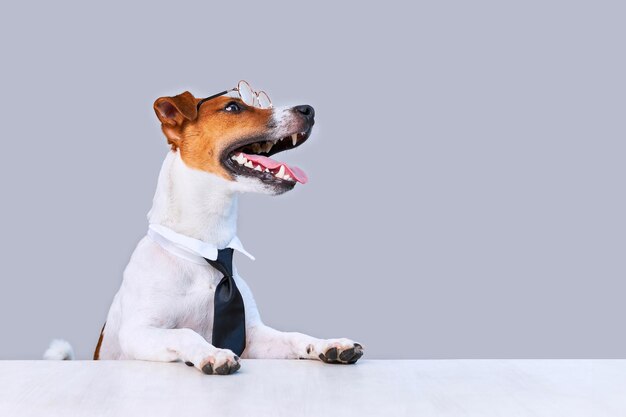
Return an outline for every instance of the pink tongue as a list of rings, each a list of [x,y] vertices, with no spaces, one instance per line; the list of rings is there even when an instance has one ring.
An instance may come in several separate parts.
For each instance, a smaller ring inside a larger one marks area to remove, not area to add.
[[[291,167],[284,163],[276,161],[270,158],[263,156],[254,154],[252,155],[242,153],[247,159],[251,161],[261,165],[266,168],[273,170],[278,168],[282,165],[285,169],[285,173],[290,175],[294,179],[303,184],[308,183],[308,178],[304,171],[297,167]]]

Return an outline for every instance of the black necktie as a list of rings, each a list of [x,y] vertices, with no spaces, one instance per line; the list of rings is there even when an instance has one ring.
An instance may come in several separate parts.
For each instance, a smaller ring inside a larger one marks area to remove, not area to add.
[[[245,326],[245,311],[242,297],[235,283],[233,276],[232,264],[233,250],[232,248],[218,250],[218,255],[215,261],[204,258],[206,261],[224,275],[215,290],[214,307],[214,316],[212,338],[212,343],[215,347],[224,348],[232,350],[235,354],[240,356],[245,348],[246,343]]]

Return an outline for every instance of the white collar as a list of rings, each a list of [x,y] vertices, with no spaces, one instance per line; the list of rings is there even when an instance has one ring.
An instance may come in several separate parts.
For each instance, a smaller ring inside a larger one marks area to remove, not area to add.
[[[180,234],[169,228],[158,224],[149,224],[148,236],[155,242],[171,253],[175,255],[201,265],[207,265],[206,259],[217,260],[218,248],[213,245],[185,235]],[[239,238],[236,235],[226,247],[234,249],[254,260],[255,258],[245,250]]]

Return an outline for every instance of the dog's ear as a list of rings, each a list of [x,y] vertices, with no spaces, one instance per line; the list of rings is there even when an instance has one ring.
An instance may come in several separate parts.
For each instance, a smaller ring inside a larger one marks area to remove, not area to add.
[[[197,117],[197,99],[187,91],[176,96],[170,97],[161,97],[156,100],[154,104],[155,113],[162,124],[162,129],[168,140],[168,143],[172,146],[172,150],[176,150],[179,147],[182,140],[182,129],[180,129],[185,121],[194,121]]]
[[[163,125],[180,127],[185,120],[195,120],[197,116],[197,100],[192,94],[186,91],[178,95],[171,97],[161,97],[156,100],[154,104],[154,109],[157,116]]]

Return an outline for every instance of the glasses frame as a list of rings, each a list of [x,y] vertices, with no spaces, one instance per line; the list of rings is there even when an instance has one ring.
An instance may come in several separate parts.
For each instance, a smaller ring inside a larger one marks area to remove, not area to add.
[[[237,87],[227,90],[221,92],[210,96],[199,101],[197,105],[197,111],[199,111],[202,104],[207,101],[227,94],[236,90],[239,96],[239,97],[245,104],[250,105],[257,108],[264,109],[269,109],[273,107],[272,101],[269,96],[266,92],[262,90],[258,92],[252,89],[252,88],[248,82],[244,80],[240,80],[237,85]],[[253,98],[252,97],[253,103],[251,104],[246,103],[241,94],[240,90],[242,83],[248,87],[252,94]],[[264,94],[270,104],[266,107],[261,107],[259,98],[261,94]]]

